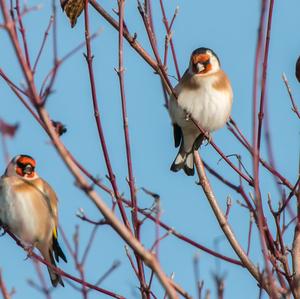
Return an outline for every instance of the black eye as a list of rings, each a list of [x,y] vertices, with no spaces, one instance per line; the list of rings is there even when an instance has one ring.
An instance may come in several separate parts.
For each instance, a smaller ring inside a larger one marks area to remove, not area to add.
[[[25,166],[24,164],[19,161],[16,162],[18,163],[16,163],[19,168],[23,169]]]
[[[203,65],[206,66],[210,63],[210,62],[209,58],[208,60],[203,62]]]

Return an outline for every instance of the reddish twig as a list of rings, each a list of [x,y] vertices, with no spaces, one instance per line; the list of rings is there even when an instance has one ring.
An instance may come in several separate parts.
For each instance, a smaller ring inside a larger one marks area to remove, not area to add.
[[[250,212],[249,228],[248,235],[248,242],[246,254],[249,255],[250,251],[251,243],[252,229],[253,223],[253,219],[254,217],[252,213]]]
[[[210,139],[206,131],[202,129],[196,121],[191,118],[191,119],[195,125],[199,130],[206,138],[210,140],[209,142],[212,146],[218,153],[222,158],[222,159],[226,161],[229,166],[236,172],[237,172],[239,176],[243,178],[250,186],[253,186],[253,182],[252,178],[250,178],[238,169],[228,158],[213,141],[211,137]]]
[[[266,37],[265,41],[264,52],[263,66],[262,73],[261,92],[260,103],[260,108],[258,116],[258,127],[257,138],[258,154],[259,154],[260,147],[261,143],[261,134],[263,122],[265,103],[266,86],[267,80],[267,71],[268,63],[269,49],[271,32],[272,24],[273,9],[274,5],[274,0],[270,0],[268,18]]]
[[[223,213],[220,208],[216,198],[211,187],[207,177],[206,176],[204,166],[200,157],[197,151],[194,151],[194,156],[196,168],[198,174],[199,180],[199,184],[201,185],[204,192],[220,226],[224,233],[231,246],[239,257],[242,263],[256,280],[263,285],[263,288],[269,293],[273,293],[277,289],[271,290],[269,289],[269,285],[263,280],[261,279],[260,274],[257,268],[251,261],[246,254],[238,242]]]
[[[124,12],[125,0],[118,0],[119,29],[118,42],[118,59],[119,63],[118,68],[116,71],[118,75],[120,88],[120,92],[122,108],[122,115],[124,135],[125,143],[127,164],[130,194],[132,206],[132,221],[135,237],[140,241],[140,226],[137,211],[137,204],[136,191],[133,172],[131,151],[127,112],[125,91],[124,82],[124,59],[123,50],[124,52],[123,44],[124,16]],[[142,261],[139,256],[135,254],[136,259],[139,273],[138,277],[140,282],[142,295],[143,297],[145,296],[149,299],[149,292],[147,292],[147,288],[145,278],[144,267]]]
[[[265,23],[266,4],[266,0],[262,1],[261,11],[257,41],[255,60],[254,76],[253,93],[253,104],[252,123],[253,121],[252,130],[253,134],[252,138],[253,142],[253,169],[254,179],[255,201],[257,209],[258,215],[258,222],[259,236],[263,255],[264,259],[266,272],[268,280],[268,284],[271,286],[269,290],[271,297],[278,298],[277,293],[275,293],[275,289],[273,277],[272,273],[269,266],[268,252],[267,254],[268,247],[273,246],[273,242],[267,242],[265,233],[263,228],[268,225],[265,222],[265,218],[263,209],[259,183],[259,164],[260,142],[260,135],[261,129],[262,121],[262,114],[259,120],[259,125],[257,125],[257,100],[258,78],[259,67],[261,56],[261,51],[262,47]],[[262,89],[261,105],[261,109],[263,109],[264,93]],[[263,72],[266,73],[266,58],[265,61]],[[269,250],[273,251],[270,247]],[[261,84],[265,84],[264,82]]]
[[[230,124],[233,125],[234,129],[230,129],[230,131],[240,142],[249,152],[253,157],[253,149],[249,142],[238,127],[234,120],[231,117],[230,122]],[[283,176],[271,165],[259,156],[259,161],[263,167],[280,180],[280,183],[291,189],[293,188],[293,185]]]
[[[270,193],[269,195],[268,193],[268,202],[269,208],[273,216],[275,221],[277,237],[276,239],[278,240],[277,243],[279,243],[279,250],[281,255],[277,254],[276,254],[275,258],[277,258],[281,263],[284,270],[283,276],[284,275],[289,285],[290,289],[296,299],[295,295],[292,278],[288,263],[286,248],[284,244],[283,237],[280,225],[280,214],[278,214],[273,210]],[[285,282],[279,277],[281,276],[278,272],[279,280],[280,282],[282,287],[286,288]]]
[[[288,93],[292,104],[292,111],[296,114],[299,119],[300,119],[300,113],[297,106],[295,101],[290,87],[286,76],[284,72],[282,75],[282,78],[286,87]]]
[[[37,285],[34,281],[30,280],[28,282],[29,284],[40,292],[45,296],[45,298],[49,299],[53,298],[51,296],[51,289],[47,286],[46,281],[44,276],[39,262],[35,260],[33,260],[34,265],[40,281],[41,285],[42,286]]]
[[[279,214],[283,212],[284,210],[288,205],[290,201],[293,196],[297,196],[297,188],[300,182],[300,175],[299,175],[297,180],[295,184],[288,197],[283,201],[282,205],[278,211],[277,213]]]
[[[16,0],[16,7],[18,22],[20,26],[19,30],[21,34],[24,48],[26,60],[29,68],[31,69],[30,57],[29,54],[27,41],[26,36],[26,32],[25,28],[23,24],[22,16],[20,10],[20,5],[19,0]]]
[[[35,61],[34,64],[33,69],[33,73],[36,73],[36,69],[40,58],[46,43],[49,33],[49,32],[54,21],[54,17],[52,16],[51,16],[47,27],[45,31],[43,39],[39,50]]]
[[[173,228],[161,221],[157,221],[157,218],[152,215],[152,214],[145,211],[145,209],[142,209],[138,207],[138,212],[142,214],[152,221],[157,223],[163,228],[168,231],[173,235],[183,241],[205,252],[223,260],[240,266],[243,266],[240,262],[234,259],[228,257],[224,255],[218,253],[198,243],[178,232]],[[111,194],[113,190],[111,190],[104,185],[98,180],[91,175],[88,171],[79,164],[81,167],[81,169],[88,178],[93,181],[93,183],[109,194]],[[127,206],[132,207],[131,205],[131,201],[121,198],[122,200]],[[241,195],[246,198],[247,198],[246,194],[242,191],[241,190]],[[78,162],[75,164],[78,165]]]
[[[116,182],[115,175],[112,168],[106,143],[104,133],[100,116],[100,110],[99,110],[95,83],[93,67],[93,57],[91,48],[90,35],[89,23],[88,4],[88,0],[85,0],[85,7],[84,11],[85,23],[85,28],[86,50],[87,52],[85,56],[87,64],[90,81],[90,85],[92,96],[92,100],[94,112],[95,121],[97,126],[98,134],[100,141],[110,181],[112,185],[119,209],[124,223],[130,231],[130,225],[128,220],[123,206],[120,200],[120,196]]]
[[[58,274],[80,284],[84,283],[87,287],[114,298],[122,299],[126,299],[122,296],[102,288],[96,286],[87,282],[85,282],[78,278],[70,274],[65,272],[59,268],[54,266],[50,263],[45,260],[40,256],[33,252],[29,252],[29,256],[49,267],[55,271]],[[6,229],[5,228],[6,233],[15,240],[16,244],[24,249],[26,249],[24,247],[15,235],[14,235]]]
[[[199,267],[199,255],[196,253],[193,259],[193,263],[194,273],[195,280],[197,292],[197,298],[200,299],[202,298],[202,292],[204,284],[204,283],[203,279],[202,281],[200,280]]]
[[[152,67],[162,78],[161,71],[166,71],[162,68],[160,69],[157,62],[153,59],[137,41],[136,36],[131,36],[128,30],[124,28],[123,35],[132,48],[144,59],[148,65]],[[106,12],[101,5],[94,0],[89,0],[91,4],[94,8],[108,23],[112,25],[117,31],[119,27],[117,20],[116,22],[111,15]],[[285,178],[276,170],[271,167],[268,163],[261,159],[260,161],[264,167],[268,168],[267,169],[281,180],[281,182],[291,189],[292,187],[289,181]],[[163,82],[164,87],[170,95],[172,92],[172,86],[168,85],[167,82]],[[248,181],[250,185],[253,183]],[[228,163],[227,159],[224,160]]]
[[[171,27],[172,29],[173,24],[178,13],[178,8],[175,9],[175,12],[171,21],[170,26],[169,26],[165,11],[163,0],[160,0],[160,5],[163,17],[163,22],[165,26],[167,34],[166,36],[166,40],[167,44],[169,41],[170,45],[176,73],[178,81],[181,78],[177,60],[174,44],[172,38]],[[166,57],[164,60],[164,65],[166,65]]]
[[[109,269],[96,281],[95,285],[99,286],[100,285],[101,285],[104,280],[115,270],[120,266],[120,262],[119,261],[115,261]],[[91,291],[91,289],[87,290],[90,291]]]
[[[41,85],[40,92],[40,97],[44,98],[45,99],[47,95],[51,93],[52,85],[53,83],[54,85],[54,80],[52,84],[48,83],[47,87],[46,85],[49,79],[52,82],[52,78],[56,73],[59,69],[63,63],[75,54],[86,45],[86,41],[84,41],[80,43],[75,47],[65,54],[62,58],[58,59],[53,59],[57,62],[54,62],[54,66],[52,68],[47,74],[44,79]],[[101,31],[99,30],[91,35],[88,39],[92,40],[97,37],[100,33]],[[55,27],[55,19],[54,17],[54,20],[53,31]]]
[[[3,298],[4,299],[11,299],[11,297],[6,287],[4,280],[3,279],[2,272],[0,269],[0,288]]]

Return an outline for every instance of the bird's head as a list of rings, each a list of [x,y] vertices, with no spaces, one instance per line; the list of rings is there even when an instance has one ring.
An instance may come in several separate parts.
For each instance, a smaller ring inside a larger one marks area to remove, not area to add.
[[[189,68],[189,72],[192,74],[198,75],[200,76],[204,76],[212,74],[216,72],[220,69],[220,62],[217,56],[212,50],[207,48],[202,47],[193,51],[191,55]]]
[[[26,179],[34,179],[38,177],[37,173],[35,171],[36,161],[31,157],[27,155],[21,155],[15,156],[9,163],[5,172],[5,175],[10,176],[19,176]]]

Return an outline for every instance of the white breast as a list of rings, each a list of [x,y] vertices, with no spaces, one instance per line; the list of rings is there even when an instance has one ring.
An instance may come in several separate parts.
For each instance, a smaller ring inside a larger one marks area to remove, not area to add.
[[[199,86],[196,88],[190,88],[184,87],[179,90],[178,95],[178,105],[175,99],[171,99],[170,104],[170,114],[173,121],[177,123],[180,127],[184,127],[188,125],[186,119],[186,114],[189,113],[199,124],[202,128],[210,132],[218,129],[224,126],[230,114],[232,101],[232,94],[231,90],[227,91],[223,90],[217,90],[212,86],[215,81],[215,77],[202,77],[199,80]]]
[[[14,189],[8,181],[2,179],[0,183],[0,218],[3,223],[8,226],[9,230],[20,238],[24,242],[27,244],[33,244],[37,242],[41,236],[41,230],[43,227],[43,218],[41,214],[47,219],[49,214],[46,203],[41,197],[40,192],[35,191],[34,200],[33,199],[32,193],[28,192],[14,192]],[[39,213],[36,212],[37,200],[39,203]]]

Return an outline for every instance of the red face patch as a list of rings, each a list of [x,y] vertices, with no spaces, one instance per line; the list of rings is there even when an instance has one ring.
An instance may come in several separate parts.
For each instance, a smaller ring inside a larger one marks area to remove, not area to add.
[[[210,57],[208,54],[197,54],[193,56],[192,59],[192,63],[195,64],[199,63],[203,63],[207,61],[209,61]]]
[[[16,169],[16,173],[21,176],[24,176],[23,171],[21,167],[17,166]]]
[[[19,164],[19,163],[23,165],[25,165],[29,164],[33,167],[37,166],[36,165],[36,164],[35,160],[30,157],[26,156],[22,156],[17,160],[17,164]]]
[[[36,165],[36,163],[34,159],[28,156],[21,156],[16,162],[16,173],[19,175],[23,177],[25,177],[25,176],[30,178],[34,177],[35,174],[34,169]]]
[[[209,54],[194,54],[191,59],[193,68],[193,71],[196,73],[202,74],[206,73],[212,69],[212,65],[210,63],[210,58]],[[198,62],[199,63],[205,68],[203,70],[199,72],[197,66]]]

